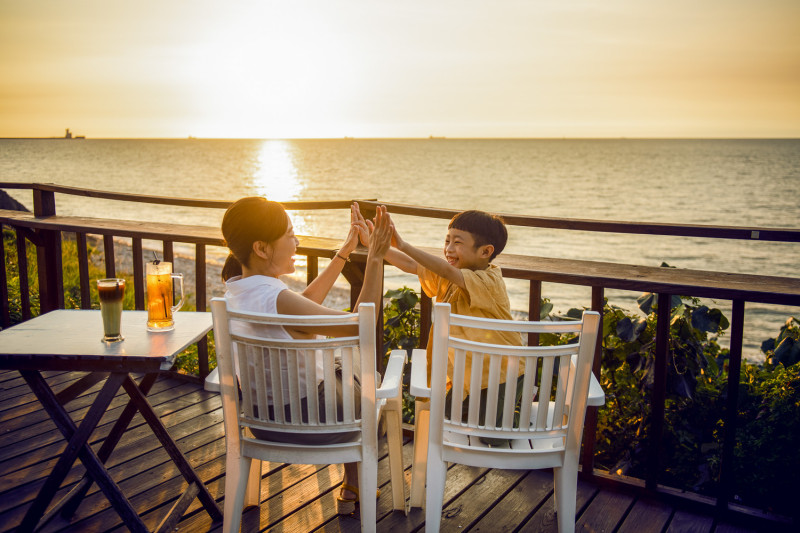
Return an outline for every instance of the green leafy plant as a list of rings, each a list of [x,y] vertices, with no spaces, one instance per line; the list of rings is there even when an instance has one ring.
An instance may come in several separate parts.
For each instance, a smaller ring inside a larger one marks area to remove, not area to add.
[[[401,288],[387,291],[384,296],[387,301],[384,306],[384,337],[383,341],[384,363],[386,362],[392,349],[400,349],[408,351],[409,359],[405,368],[403,390],[403,422],[413,425],[414,415],[414,398],[409,394],[410,372],[410,360],[411,350],[419,346],[420,330],[420,319],[419,296],[415,290],[405,286]]]

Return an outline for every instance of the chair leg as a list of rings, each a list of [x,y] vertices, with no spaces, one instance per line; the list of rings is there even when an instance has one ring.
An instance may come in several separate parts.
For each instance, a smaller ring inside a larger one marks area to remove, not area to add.
[[[362,459],[358,466],[360,503],[359,505],[360,509],[361,529],[362,533],[373,532],[376,530],[376,524],[377,520],[376,515],[377,500],[375,496],[377,491],[377,457],[367,457]]]
[[[389,450],[390,473],[392,486],[393,506],[394,510],[400,510],[407,514],[405,489],[406,487],[404,473],[402,447],[402,404],[400,398],[399,397],[388,400],[384,413],[387,424],[387,438]]]
[[[223,533],[238,533],[240,528],[246,489],[252,459],[248,457],[237,457],[229,452],[226,463],[225,494],[223,516]]]
[[[415,424],[413,454],[410,496],[409,507],[423,507],[425,500],[425,488],[426,478],[428,437],[430,408],[430,402],[418,400],[415,403]]]
[[[559,533],[573,533],[575,529],[577,486],[577,460],[572,461],[567,458],[563,467],[554,468],[554,495],[558,526]]]
[[[261,486],[262,464],[262,460],[253,459],[251,465],[245,494],[244,505],[245,508],[254,506],[258,507],[260,504],[260,492]]]
[[[441,517],[443,505],[447,466],[444,462],[437,458],[432,460],[428,457],[427,474],[427,483],[425,503],[425,531],[429,533],[437,533],[440,528]]]

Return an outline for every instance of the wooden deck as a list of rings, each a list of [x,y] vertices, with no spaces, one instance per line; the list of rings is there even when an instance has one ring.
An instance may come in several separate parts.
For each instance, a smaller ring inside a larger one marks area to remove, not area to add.
[[[442,531],[555,531],[552,498],[552,474],[548,471],[511,471],[470,468],[457,465],[449,470]],[[20,521],[66,443],[17,371],[0,371],[0,531],[13,530]],[[313,531],[361,531],[358,517],[337,517],[333,500],[341,478],[341,466],[264,464],[261,507],[244,512],[242,531],[279,531],[303,533]],[[205,391],[199,385],[171,377],[161,377],[148,396],[155,409],[214,497],[222,503],[226,457],[219,395]],[[660,532],[665,531],[721,532],[774,531],[775,527],[744,526],[739,522],[716,521],[712,516],[675,508],[626,493],[608,491],[579,482],[577,527],[578,531]],[[148,525],[154,527],[187,486],[141,418],[137,415],[110,460],[110,472]],[[57,517],[43,527],[42,531],[125,531],[124,525],[95,485],[70,521]],[[391,511],[388,465],[384,451],[379,468],[379,486],[384,486],[378,504],[378,531],[412,532],[424,529],[424,513],[417,508],[405,516]],[[183,531],[219,531],[222,524],[213,524],[196,501],[177,527]],[[95,445],[103,439],[128,398],[123,394],[115,399],[92,438]],[[99,385],[67,405],[75,421],[83,417]],[[79,373],[48,373],[46,378],[56,392],[78,379]],[[69,474],[62,492],[79,480],[84,468],[76,465]],[[412,443],[409,439],[404,445],[406,480],[408,484]]]

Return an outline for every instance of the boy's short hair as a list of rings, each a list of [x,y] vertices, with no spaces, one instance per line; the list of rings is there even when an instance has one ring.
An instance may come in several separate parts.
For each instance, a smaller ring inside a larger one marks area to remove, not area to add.
[[[506,227],[502,218],[496,215],[476,210],[468,210],[455,215],[451,220],[448,226],[450,228],[468,232],[473,235],[476,246],[483,246],[489,244],[493,245],[494,249],[493,254],[489,259],[490,263],[495,257],[501,253],[507,243],[508,235]]]

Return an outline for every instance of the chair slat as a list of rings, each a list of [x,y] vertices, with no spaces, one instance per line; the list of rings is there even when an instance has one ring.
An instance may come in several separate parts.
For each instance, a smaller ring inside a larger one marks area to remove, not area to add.
[[[517,377],[519,374],[519,365],[520,361],[518,357],[510,357],[506,363],[505,381],[506,385],[505,390],[505,396],[503,400],[503,418],[501,422],[503,429],[507,430],[514,428],[514,414],[516,406],[516,393]]]
[[[564,407],[567,395],[566,393],[570,379],[570,370],[571,368],[569,356],[563,356],[558,359],[558,373],[553,415],[553,427],[565,427],[565,422],[562,417],[565,414]]]
[[[248,361],[248,346],[243,343],[237,343],[236,350],[238,358],[238,365],[241,375],[241,382],[249,384],[253,378]],[[253,409],[255,403],[252,397],[252,388],[248,386],[242,388],[242,408],[247,416],[251,418],[254,416]]]
[[[263,350],[268,353],[270,384],[270,388],[273,406],[279,407],[273,409],[274,417],[268,417],[268,412],[263,412],[260,403],[259,406],[260,418],[265,419],[271,419],[278,423],[284,423],[286,418],[283,407],[286,403],[283,393],[283,373],[281,370],[281,350],[277,348],[264,348]],[[256,367],[256,373],[257,377],[263,379],[266,375],[266,371],[265,367]],[[267,391],[266,386],[266,380],[259,382],[257,379],[256,383],[259,390]],[[264,408],[268,408],[265,404]],[[265,403],[267,398],[264,398]],[[263,358],[261,360],[263,365]],[[271,371],[274,369],[278,371]]]
[[[485,357],[489,357],[489,372],[487,392],[487,401],[485,409],[485,427],[495,427],[497,424],[496,416],[497,412],[498,394],[500,381],[502,357],[500,356],[487,354]],[[471,387],[471,391],[477,390]],[[475,394],[470,395],[475,397]]]
[[[317,362],[318,350],[302,350],[298,357],[304,357],[306,372],[306,394],[308,409],[308,420],[310,425],[317,426],[320,424],[319,405],[319,396],[317,390],[317,384],[319,380]]]
[[[325,410],[326,418],[326,424],[332,424],[336,422],[335,401],[335,383],[336,385],[334,362],[334,355],[333,351],[323,350],[323,362],[324,368],[323,372],[324,378]]]
[[[536,423],[535,428],[538,430],[549,429],[548,421],[552,384],[554,363],[553,358],[548,357],[542,359],[542,365],[541,378],[539,390],[539,394],[538,409],[536,415]]]
[[[352,422],[356,419],[354,410],[355,406],[353,374],[353,365],[354,349],[349,347],[341,349],[342,375],[343,420],[346,424]],[[360,398],[357,400],[360,402]]]
[[[290,411],[289,413],[291,422],[297,422],[302,420],[302,409],[301,402],[300,381],[306,379],[306,372],[300,369],[300,360],[298,351],[293,349],[287,349],[285,353],[286,360],[284,364],[287,371],[287,381],[286,385],[289,393],[288,403]],[[273,405],[280,405],[279,402]],[[303,393],[307,392],[304,389]]]
[[[451,398],[451,411],[452,421],[456,423],[462,423],[463,415],[461,408],[464,398],[464,394],[463,387],[453,387]],[[454,374],[452,378],[452,383],[463,383],[465,374],[465,360],[466,354],[464,350],[454,349]]]
[[[479,423],[480,395],[484,354],[474,352],[465,359],[470,361],[470,388],[468,414],[467,424],[471,427],[477,427]],[[471,393],[475,390],[476,394]],[[454,386],[453,388],[462,388]]]

